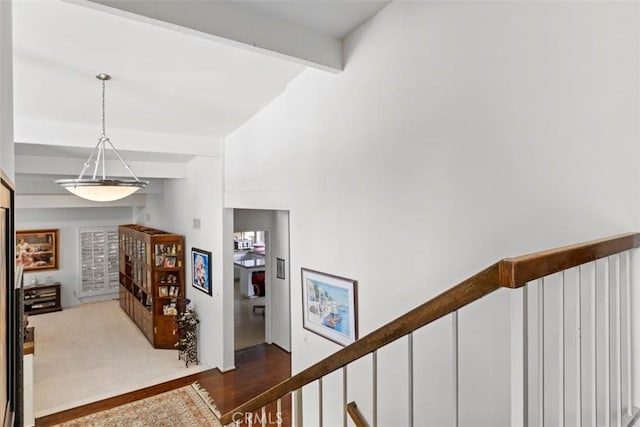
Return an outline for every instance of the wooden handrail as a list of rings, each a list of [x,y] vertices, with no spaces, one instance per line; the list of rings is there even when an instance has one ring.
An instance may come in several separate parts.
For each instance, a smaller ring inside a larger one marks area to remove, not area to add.
[[[353,422],[356,427],[369,427],[368,423],[359,409],[356,403],[352,401],[346,405],[346,409]]]
[[[398,318],[379,328],[333,354],[230,411],[223,414],[220,420],[224,426],[233,421],[233,414],[252,412],[340,368],[442,317],[452,313],[502,287],[517,288],[532,280],[627,250],[640,247],[640,233],[630,233],[518,257],[504,259],[458,284]]]
[[[627,233],[611,237],[534,253],[513,258],[507,258],[500,261],[500,286],[514,288],[524,286],[527,282],[599,259],[634,248],[640,247],[640,233]]]

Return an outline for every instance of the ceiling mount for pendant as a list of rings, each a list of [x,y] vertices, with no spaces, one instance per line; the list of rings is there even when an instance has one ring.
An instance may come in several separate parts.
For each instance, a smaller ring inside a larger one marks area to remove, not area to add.
[[[95,147],[83,167],[77,179],[64,179],[56,180],[55,182],[72,193],[83,198],[94,201],[112,201],[124,198],[144,187],[149,183],[138,178],[106,135],[105,126],[105,82],[111,79],[111,75],[100,73],[95,77],[102,81],[102,132]],[[124,166],[134,179],[125,180],[119,179],[107,179],[106,170],[105,152],[107,148],[107,142]],[[92,178],[84,178],[85,172],[90,168],[92,163],[94,164]],[[97,174],[101,165],[102,178],[97,178]]]

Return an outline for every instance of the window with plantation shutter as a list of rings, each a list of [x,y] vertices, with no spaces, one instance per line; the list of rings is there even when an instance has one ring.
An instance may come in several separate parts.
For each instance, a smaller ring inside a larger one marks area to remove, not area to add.
[[[81,257],[80,258],[80,274],[81,280],[79,284],[78,297],[85,297],[109,294],[118,292],[118,274],[119,270],[118,259],[118,232],[116,226],[95,227],[81,228],[79,232]]]

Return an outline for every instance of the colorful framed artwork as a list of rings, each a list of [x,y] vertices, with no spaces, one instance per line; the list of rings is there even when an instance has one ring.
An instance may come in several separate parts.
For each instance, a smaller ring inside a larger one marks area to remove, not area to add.
[[[303,305],[303,327],[308,330],[344,346],[348,345],[358,339],[357,308],[357,281],[308,269],[302,267]]]
[[[20,230],[16,231],[16,246],[15,255],[16,265],[21,265],[25,272],[29,272],[49,270],[55,270],[59,269],[58,242],[59,229],[42,229],[40,230]]]
[[[192,247],[191,255],[192,265],[192,286],[212,296],[211,271],[211,252],[206,251]]]

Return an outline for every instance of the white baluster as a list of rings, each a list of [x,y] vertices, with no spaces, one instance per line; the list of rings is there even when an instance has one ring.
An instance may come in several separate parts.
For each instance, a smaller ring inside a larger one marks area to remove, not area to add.
[[[347,427],[347,412],[346,408],[347,406],[347,385],[348,387],[347,380],[347,366],[342,367],[343,377],[343,400],[342,404],[343,412],[343,427]]]
[[[414,395],[413,378],[413,333],[409,333],[408,336],[408,426],[413,427],[414,423],[414,403],[413,399]]]
[[[565,291],[566,293],[565,284],[565,271],[563,271],[561,275],[561,287],[559,295],[559,332],[558,336],[559,342],[559,363],[560,365],[559,370],[560,374],[559,385],[559,409],[558,413],[559,419],[559,425],[564,426],[565,424],[565,375],[565,324]]]
[[[276,423],[278,427],[281,427],[282,425],[283,418],[282,415],[282,409],[281,400],[282,399],[278,398],[276,404]]]
[[[626,408],[625,414],[630,417],[633,415],[632,388],[632,382],[631,378],[632,372],[632,350],[631,346],[632,340],[632,310],[631,312],[632,302],[631,285],[635,269],[632,268],[633,252],[627,251],[624,258],[625,266],[621,288],[624,298],[624,313],[622,323],[626,332],[623,335],[622,355],[624,359],[623,365],[624,369],[623,377],[625,381],[622,393],[622,399],[623,403]],[[640,366],[636,366],[636,369],[640,369]]]
[[[518,289],[511,291],[511,304],[512,308],[511,315],[511,323],[512,331],[511,335],[512,343],[511,347],[512,351],[511,364],[511,426],[516,427],[526,427],[529,423],[528,415],[529,407],[528,394],[529,396],[528,371],[528,338],[529,334],[528,329],[528,293],[529,285],[528,284]]]
[[[459,334],[458,315],[458,311],[452,312],[452,325],[453,337],[452,341],[453,367],[453,411],[452,418],[454,427],[458,427],[459,423]]]
[[[544,397],[544,317],[544,277],[540,281],[538,288],[538,311],[537,315],[538,319],[538,370],[538,408],[539,426],[544,427],[545,406]]]
[[[377,357],[377,351],[372,352],[372,396],[373,404],[372,406],[373,410],[373,414],[372,427],[378,427],[378,400],[377,393],[378,389],[377,380],[377,372],[378,368]]]
[[[298,388],[300,389],[295,390],[293,397],[294,413],[294,427],[303,427],[303,393],[302,388]]]
[[[610,421],[611,407],[610,403],[611,399],[610,374],[611,370],[610,351],[611,347],[610,336],[610,277],[609,273],[610,267],[609,262],[609,258],[605,258],[603,262],[604,271],[602,279],[603,283],[601,284],[603,297],[602,306],[602,317],[601,321],[603,325],[601,329],[602,336],[599,342],[602,353],[602,365],[597,368],[601,373],[600,375],[602,383],[602,391],[600,407],[602,408],[601,420],[603,427],[610,427]]]
[[[578,267],[578,288],[576,302],[576,309],[577,317],[576,315],[577,351],[576,376],[577,382],[577,396],[576,400],[577,404],[576,413],[576,426],[582,426],[582,349],[582,269]]]
[[[610,341],[611,345],[610,350],[610,361],[611,365],[610,378],[610,416],[611,424],[617,427],[621,427],[622,422],[621,417],[622,412],[621,403],[621,338],[620,333],[621,329],[621,321],[620,317],[621,313],[620,288],[620,255],[615,255],[610,257],[610,320],[611,324]]]
[[[598,388],[597,379],[597,363],[598,359],[597,354],[597,333],[597,301],[596,294],[597,282],[596,267],[594,263],[593,276],[593,286],[590,287],[590,294],[589,296],[591,304],[590,333],[591,353],[592,358],[591,375],[591,390],[590,403],[591,421],[592,427],[597,427],[597,392]]]
[[[318,404],[319,412],[318,411],[319,419],[319,424],[318,422],[319,427],[323,427],[323,379],[322,377],[318,379],[318,392],[319,400]]]

